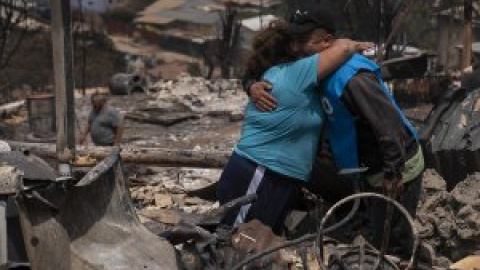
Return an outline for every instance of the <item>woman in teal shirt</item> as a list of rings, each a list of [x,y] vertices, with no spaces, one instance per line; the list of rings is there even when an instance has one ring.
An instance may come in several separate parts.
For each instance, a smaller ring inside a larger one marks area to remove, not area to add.
[[[317,28],[300,36],[289,35],[289,25],[283,21],[276,21],[257,35],[253,44],[253,53],[247,64],[248,77],[261,77],[274,85],[272,90],[277,99],[277,109],[270,113],[263,113],[255,109],[255,105],[251,102],[247,104],[246,115],[240,139],[236,145],[233,153],[220,178],[217,193],[221,205],[246,194],[256,193],[258,197],[256,201],[228,214],[223,222],[230,226],[256,219],[269,226],[279,234],[291,201],[297,193],[300,185],[308,179],[316,152],[319,136],[322,128],[323,116],[317,82],[332,72],[354,53],[368,48],[372,44],[342,39],[338,40],[329,48],[317,54],[307,56],[305,52],[315,48],[319,51],[328,45],[316,38],[316,32],[329,27],[328,20],[322,21],[320,17],[316,24]]]

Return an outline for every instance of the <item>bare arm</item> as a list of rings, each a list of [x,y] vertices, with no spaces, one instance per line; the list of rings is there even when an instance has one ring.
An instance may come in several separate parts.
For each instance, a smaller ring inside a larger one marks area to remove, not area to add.
[[[80,137],[80,144],[84,144],[86,142],[86,138],[87,136],[90,132],[91,127],[89,122],[87,122],[87,125],[84,130]]]
[[[330,47],[326,49],[319,53],[320,61],[318,61],[318,79],[320,80],[331,74],[333,72],[346,61],[356,52],[360,52],[369,48],[372,47],[373,44],[369,42],[358,42],[348,39],[337,39]]]

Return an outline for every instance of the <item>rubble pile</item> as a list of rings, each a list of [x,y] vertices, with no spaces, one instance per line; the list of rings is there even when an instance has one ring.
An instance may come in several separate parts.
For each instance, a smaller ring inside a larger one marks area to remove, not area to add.
[[[195,213],[202,214],[212,210],[218,207],[218,203],[206,201],[199,198],[187,196],[187,192],[208,186],[219,178],[221,171],[213,169],[175,168],[159,168],[152,167],[138,170],[135,174],[129,177],[131,197],[139,209],[145,209],[149,211],[156,211],[176,209],[186,213]]]
[[[424,241],[432,246],[437,253],[437,265],[441,265],[448,266],[449,262],[446,258],[455,261],[472,254],[480,250],[480,173],[471,175],[461,182],[450,192],[446,191],[446,182],[433,170],[427,170],[424,176],[424,187],[422,196],[417,213],[417,223],[421,237]]]
[[[150,102],[155,103],[159,101],[172,101],[172,99],[187,107],[190,111],[211,116],[229,116],[232,121],[239,121],[243,119],[243,115],[244,107],[248,98],[243,91],[239,80],[231,79],[207,80],[201,77],[192,77],[185,75],[180,75],[177,81],[160,81],[153,85],[153,90],[157,91],[156,96],[156,100]]]
[[[178,80],[165,80],[159,81],[149,88],[148,93],[135,93],[131,95],[111,95],[109,99],[109,105],[120,111],[125,117],[125,127],[123,139],[124,148],[136,147],[149,148],[160,148],[196,150],[211,150],[230,151],[238,138],[242,124],[243,110],[248,98],[243,91],[237,80],[206,80],[202,78],[195,78],[181,75]],[[86,123],[91,109],[90,93],[108,91],[106,88],[89,91],[87,96],[79,96],[76,101],[76,112],[79,125],[79,132],[83,129]],[[23,128],[28,129],[26,122]]]
[[[435,170],[427,170],[424,175],[423,184],[423,190],[417,214],[417,226],[422,240],[436,252],[434,265],[445,270],[452,262],[476,253],[480,248],[480,173],[475,174],[468,177],[457,185],[451,192],[446,192],[446,183]],[[212,202],[189,196],[187,192],[205,187],[218,180],[221,170],[184,168],[161,168],[152,167],[135,169],[135,174],[130,176],[130,189],[131,195],[138,208],[140,216],[155,220],[165,225],[172,225],[178,222],[183,213],[194,214],[203,214],[219,207],[218,203]]]
[[[181,75],[177,80],[159,81],[152,86],[148,94],[112,97],[109,103],[131,117],[126,119],[125,146],[158,147],[195,150],[230,150],[237,139],[241,128],[244,107],[248,98],[242,90],[238,80],[209,80]],[[480,247],[480,173],[460,177],[461,182],[449,188],[445,180],[434,170],[426,170],[424,177],[424,189],[418,211],[417,225],[422,239],[436,251],[435,266],[445,269],[453,262],[476,253]],[[140,217],[145,220],[153,220],[166,225],[173,225],[184,215],[189,214],[198,216],[217,208],[219,204],[190,196],[189,191],[201,189],[218,180],[222,170],[182,168],[169,168],[136,166],[128,172],[130,193]],[[89,106],[89,100],[85,97],[78,110],[87,113]],[[343,230],[353,232],[362,227],[365,223],[355,223],[352,230]],[[470,131],[479,126],[474,121],[469,121]],[[415,115],[424,115],[424,110],[418,112],[411,111]],[[470,107],[476,112],[477,102]]]

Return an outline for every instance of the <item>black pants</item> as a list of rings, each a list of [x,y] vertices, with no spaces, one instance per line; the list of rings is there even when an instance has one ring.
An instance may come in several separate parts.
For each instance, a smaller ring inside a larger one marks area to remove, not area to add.
[[[281,233],[286,216],[292,204],[299,192],[299,180],[295,180],[282,175],[268,169],[262,166],[258,166],[256,163],[237,154],[233,153],[223,171],[217,187],[217,197],[222,205],[234,199],[250,194],[256,193],[258,197],[256,201],[237,210],[227,214],[222,223],[230,226],[256,219],[268,226],[277,234]]]
[[[399,257],[403,259],[407,259],[411,256],[414,240],[412,235],[410,226],[408,222],[399,211],[394,208],[391,225],[390,243],[388,253]],[[373,243],[376,248],[380,249],[382,244],[384,225],[386,217],[386,202],[375,200],[370,201],[368,206],[370,214],[371,228],[373,236]],[[420,176],[405,184],[403,193],[398,200],[398,201],[409,213],[414,219],[416,215],[416,210],[420,197],[422,186],[422,173]],[[371,191],[378,193],[383,193],[383,188],[370,187]]]

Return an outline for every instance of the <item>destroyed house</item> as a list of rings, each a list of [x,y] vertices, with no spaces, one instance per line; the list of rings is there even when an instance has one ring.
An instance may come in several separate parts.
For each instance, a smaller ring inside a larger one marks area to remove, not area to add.
[[[461,52],[464,28],[464,13],[463,6],[459,5],[460,6],[444,9],[439,9],[434,18],[437,26],[437,47],[438,61],[437,65],[447,70],[459,70],[461,63]],[[474,4],[472,32],[473,32],[473,42],[480,41],[480,3],[476,2]]]
[[[211,37],[216,36],[218,27],[219,12],[223,7],[212,0],[166,0],[164,1],[158,1],[145,9],[135,20],[136,27],[142,30],[142,32],[148,39],[153,40],[164,48],[186,54],[200,57],[203,43]]]
[[[221,35],[221,27],[220,14],[224,11],[227,6],[233,7],[239,11],[239,18],[244,18],[244,14],[253,12],[259,14],[267,10],[271,10],[277,8],[282,1],[276,0],[253,1],[251,0],[235,0],[231,1],[221,0],[162,0],[154,3],[141,12],[135,20],[136,27],[143,30],[144,33],[148,32],[150,37],[155,37],[155,41],[165,48],[195,56],[200,56],[202,53],[202,46],[207,42],[211,40],[216,39]],[[248,18],[242,25],[242,34],[247,41],[242,43],[248,44],[251,37],[259,28],[253,17],[249,22]],[[270,20],[270,16],[266,16],[266,21]]]

